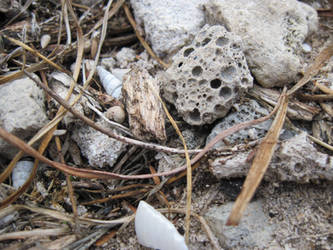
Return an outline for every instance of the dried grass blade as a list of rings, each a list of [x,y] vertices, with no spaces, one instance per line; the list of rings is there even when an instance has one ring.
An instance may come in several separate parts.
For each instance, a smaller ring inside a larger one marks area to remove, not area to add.
[[[124,0],[119,0],[113,7],[110,11],[107,11],[106,21],[116,14],[124,3],[126,1]],[[85,33],[86,38],[88,36],[101,26],[104,22],[104,17],[103,20],[99,20],[91,30],[86,34]]]
[[[32,53],[34,55],[40,58],[50,65],[56,69],[60,71],[69,74],[67,75],[71,75],[71,73],[67,70],[63,68],[46,57],[41,54],[36,50],[30,47],[24,43],[20,41],[13,38],[9,37],[5,35],[4,36],[4,37],[13,43]]]
[[[185,241],[188,246],[189,243],[189,230],[190,226],[191,206],[192,184],[192,174],[191,161],[190,159],[186,142],[177,124],[169,112],[164,102],[161,98],[160,96],[152,86],[150,86],[153,92],[159,100],[160,101],[165,112],[170,122],[181,140],[184,148],[186,161],[187,183],[187,194],[186,205],[185,226]]]
[[[266,171],[274,152],[275,147],[278,141],[279,135],[284,123],[286,115],[288,104],[288,100],[285,89],[283,90],[281,104],[274,120],[269,131],[264,139],[260,145],[257,153],[254,159],[251,167],[244,183],[242,190],[235,203],[233,207],[230,215],[227,221],[226,225],[230,225],[234,226],[238,225],[244,211],[247,205],[250,201],[253,196],[263,177]]]
[[[17,71],[10,74],[1,76],[0,77],[0,85],[1,85],[14,80],[23,76],[25,74],[21,71]],[[28,72],[31,73],[35,72],[44,68],[44,66],[45,62],[43,61],[38,63],[37,63],[30,66],[30,67],[24,69]]]
[[[17,232],[7,233],[0,235],[0,241],[14,239],[22,239],[34,237],[36,238],[37,237],[56,236],[63,234],[70,231],[70,228],[66,226],[63,226],[65,227],[50,229],[35,229],[28,231],[21,231]]]
[[[142,45],[147,51],[150,55],[152,57],[162,66],[166,69],[170,66],[161,60],[153,51],[148,44],[140,34],[136,26],[136,24],[132,15],[127,5],[125,3],[123,6],[125,13],[127,17],[135,32],[137,37]]]
[[[333,56],[333,42],[326,47],[326,48],[322,50],[316,58],[315,60],[305,72],[303,77],[298,81],[296,85],[294,85],[289,91],[288,89],[287,95],[289,96],[296,92],[297,90],[303,86],[315,75],[316,75],[324,63],[332,56]]]

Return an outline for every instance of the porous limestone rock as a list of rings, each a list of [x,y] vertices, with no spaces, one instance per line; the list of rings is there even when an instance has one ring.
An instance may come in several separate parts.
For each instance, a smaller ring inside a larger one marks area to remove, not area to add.
[[[302,50],[302,44],[308,35],[316,30],[318,25],[317,11],[308,5],[296,0],[251,0],[253,1],[243,0],[230,1],[222,0],[210,0],[204,7],[206,14],[207,22],[211,24],[220,24],[241,37],[244,44],[244,52],[251,71],[258,82],[265,87],[282,86],[295,80],[302,67],[301,61],[299,55]]]
[[[252,87],[253,83],[253,79],[248,69],[245,57],[242,51],[242,45],[239,37],[228,31],[221,25],[211,26],[207,26],[203,27],[190,45],[184,47],[174,56],[172,66],[167,70],[162,78],[162,86],[164,93],[164,97],[170,102],[174,104],[179,113],[188,124],[195,125],[210,124],[218,118],[224,117],[237,99],[245,93],[247,89]]]
[[[121,68],[127,67],[127,66],[129,63],[134,61],[136,57],[136,53],[133,49],[125,47],[124,47],[116,54],[116,58],[118,63]]]
[[[11,133],[26,141],[48,122],[48,119],[45,110],[45,96],[43,90],[36,85],[36,83],[29,78],[25,77],[26,78],[17,79],[2,85],[0,85],[0,126],[10,133]],[[13,146],[9,144],[0,138],[0,155],[6,158],[12,158],[18,150]]]
[[[207,144],[215,137],[221,132],[235,125],[245,122],[260,118],[269,114],[269,111],[261,106],[254,100],[248,100],[237,106],[236,111],[232,113],[225,117],[222,121],[215,125],[215,126],[207,138],[206,143]],[[218,148],[227,144],[228,146],[241,143],[245,143],[249,140],[255,140],[264,137],[270,127],[272,120],[268,120],[254,126],[244,129],[232,134],[221,141],[217,142],[214,147]]]
[[[275,224],[269,223],[269,217],[264,213],[262,201],[259,200],[249,203],[246,209],[239,225],[237,226],[227,226],[225,225],[234,203],[230,202],[221,206],[213,206],[206,212],[205,217],[210,227],[218,238],[222,247],[226,249],[264,249],[273,239],[276,226]]]
[[[72,136],[73,140],[77,143],[81,150],[81,152],[88,160],[90,165],[94,167],[99,167],[101,168],[107,165],[112,166],[116,161],[119,155],[126,150],[126,144],[109,137],[101,132],[97,131],[85,124],[78,126],[73,132]],[[108,127],[108,124],[103,120],[102,120],[95,123],[103,127]],[[115,133],[119,133],[114,130],[113,131]]]
[[[139,26],[144,26],[146,38],[152,45],[152,49],[160,56],[168,55],[182,47],[188,40],[191,40],[204,24],[204,15],[199,5],[207,1],[205,0],[191,0],[185,1],[163,0],[131,0],[131,5],[134,12],[135,18]]]
[[[333,157],[318,151],[316,149],[309,140],[305,132],[303,132],[279,143],[275,151],[270,164],[264,177],[268,181],[293,181],[303,183],[318,179],[333,180]],[[251,157],[249,157],[252,152],[241,152],[230,156],[218,157],[210,162],[212,172],[217,178],[238,177],[246,176],[251,165]]]

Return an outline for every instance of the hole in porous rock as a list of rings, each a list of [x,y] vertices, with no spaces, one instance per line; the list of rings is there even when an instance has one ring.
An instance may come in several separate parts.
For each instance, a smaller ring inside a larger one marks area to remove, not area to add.
[[[216,41],[216,45],[219,46],[223,46],[229,43],[229,39],[225,37],[219,37]]]
[[[211,102],[215,99],[214,98],[213,96],[209,96],[208,98],[207,96],[207,102]]]
[[[239,90],[240,89],[236,86],[234,89],[234,93],[237,94]]]
[[[192,71],[192,75],[195,76],[200,76],[202,72],[202,68],[199,66],[197,66],[193,68]]]
[[[223,105],[219,104],[218,104],[214,107],[214,111],[217,113],[224,113],[225,109]]]
[[[215,80],[210,81],[210,86],[215,89],[219,88],[221,85],[221,80],[217,79],[213,79]]]
[[[220,49],[216,49],[215,53],[217,56],[222,54],[222,50]]]
[[[209,38],[205,38],[202,42],[202,46],[204,46],[210,42],[212,40]]]
[[[173,93],[172,97],[174,102],[176,102],[176,101],[178,98],[178,94],[177,93]]]
[[[232,91],[229,87],[225,86],[226,87],[222,87],[219,93],[219,96],[224,98],[226,100],[230,98],[232,94]]]
[[[184,53],[184,57],[186,57],[190,55],[194,50],[193,48],[189,48],[185,50]]]
[[[300,173],[303,169],[303,167],[301,163],[296,163],[294,167],[294,169],[296,173]]]
[[[184,62],[180,62],[178,65],[178,67],[182,67],[183,63]]]
[[[198,109],[196,107],[191,113],[190,111],[189,117],[191,120],[196,121],[200,121],[200,113]]]
[[[241,83],[246,84],[248,84],[249,80],[246,78],[242,78],[241,81]]]
[[[227,67],[223,67],[221,71],[221,75],[224,80],[228,82],[231,82],[233,80],[233,76],[236,72],[236,68],[233,66],[225,66]]]
[[[199,82],[199,86],[206,85],[207,83],[207,81],[205,80],[200,80]]]
[[[211,122],[213,119],[213,115],[210,113],[204,113],[202,116],[203,121],[207,122]]]
[[[193,86],[196,82],[196,80],[192,78],[191,77],[188,81],[188,85],[189,87]]]
[[[233,43],[231,46],[231,48],[236,49],[240,49],[240,45],[236,43]]]

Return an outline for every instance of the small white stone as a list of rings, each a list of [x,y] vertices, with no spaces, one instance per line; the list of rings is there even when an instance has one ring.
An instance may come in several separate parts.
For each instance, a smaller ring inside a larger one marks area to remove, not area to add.
[[[187,250],[188,248],[185,243],[184,237],[180,235],[177,230],[171,222],[164,216],[147,203],[143,201],[140,201],[138,208],[136,212],[135,223],[135,229],[138,240],[140,244],[146,247],[163,250]]]
[[[46,34],[42,36],[40,40],[40,43],[42,48],[46,48],[51,40],[51,36],[48,34]]]
[[[105,116],[109,119],[114,121],[118,123],[123,123],[126,117],[126,114],[123,108],[119,106],[114,106],[110,108],[106,111],[106,112]]]
[[[312,48],[309,44],[305,43],[303,43],[302,46],[303,51],[307,53],[311,52]]]
[[[34,164],[34,162],[32,161],[22,160],[24,161],[19,161],[14,168],[12,172],[12,184],[15,189],[18,189],[26,182],[30,175]]]

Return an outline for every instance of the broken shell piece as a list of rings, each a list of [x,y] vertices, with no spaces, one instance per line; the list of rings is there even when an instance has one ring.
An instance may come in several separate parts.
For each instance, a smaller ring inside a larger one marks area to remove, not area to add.
[[[33,166],[34,162],[33,161],[23,160],[17,163],[12,172],[12,184],[15,189],[19,189],[28,179],[31,173]]]
[[[126,117],[126,116],[125,112],[123,108],[119,106],[114,106],[110,108],[109,108],[106,112],[105,116],[109,119],[119,123],[123,123]]]
[[[135,229],[138,240],[139,243],[146,247],[163,250],[186,250],[188,249],[185,243],[183,236],[180,235],[174,225],[164,216],[147,203],[143,201],[140,201],[138,208],[136,212],[135,221]]]
[[[46,34],[42,36],[40,41],[41,47],[42,48],[46,48],[50,42],[51,40],[51,36],[48,34]]]
[[[127,113],[128,113],[128,118],[131,131],[136,137],[145,140],[152,140],[157,139],[161,141],[166,139],[164,110],[158,98],[159,90],[157,80],[150,75],[146,69],[135,66],[131,71],[124,76],[122,92]]]
[[[98,74],[102,84],[107,94],[112,96],[113,97],[118,99],[119,98],[121,94],[122,82],[111,73],[100,66],[98,66],[97,69]]]

